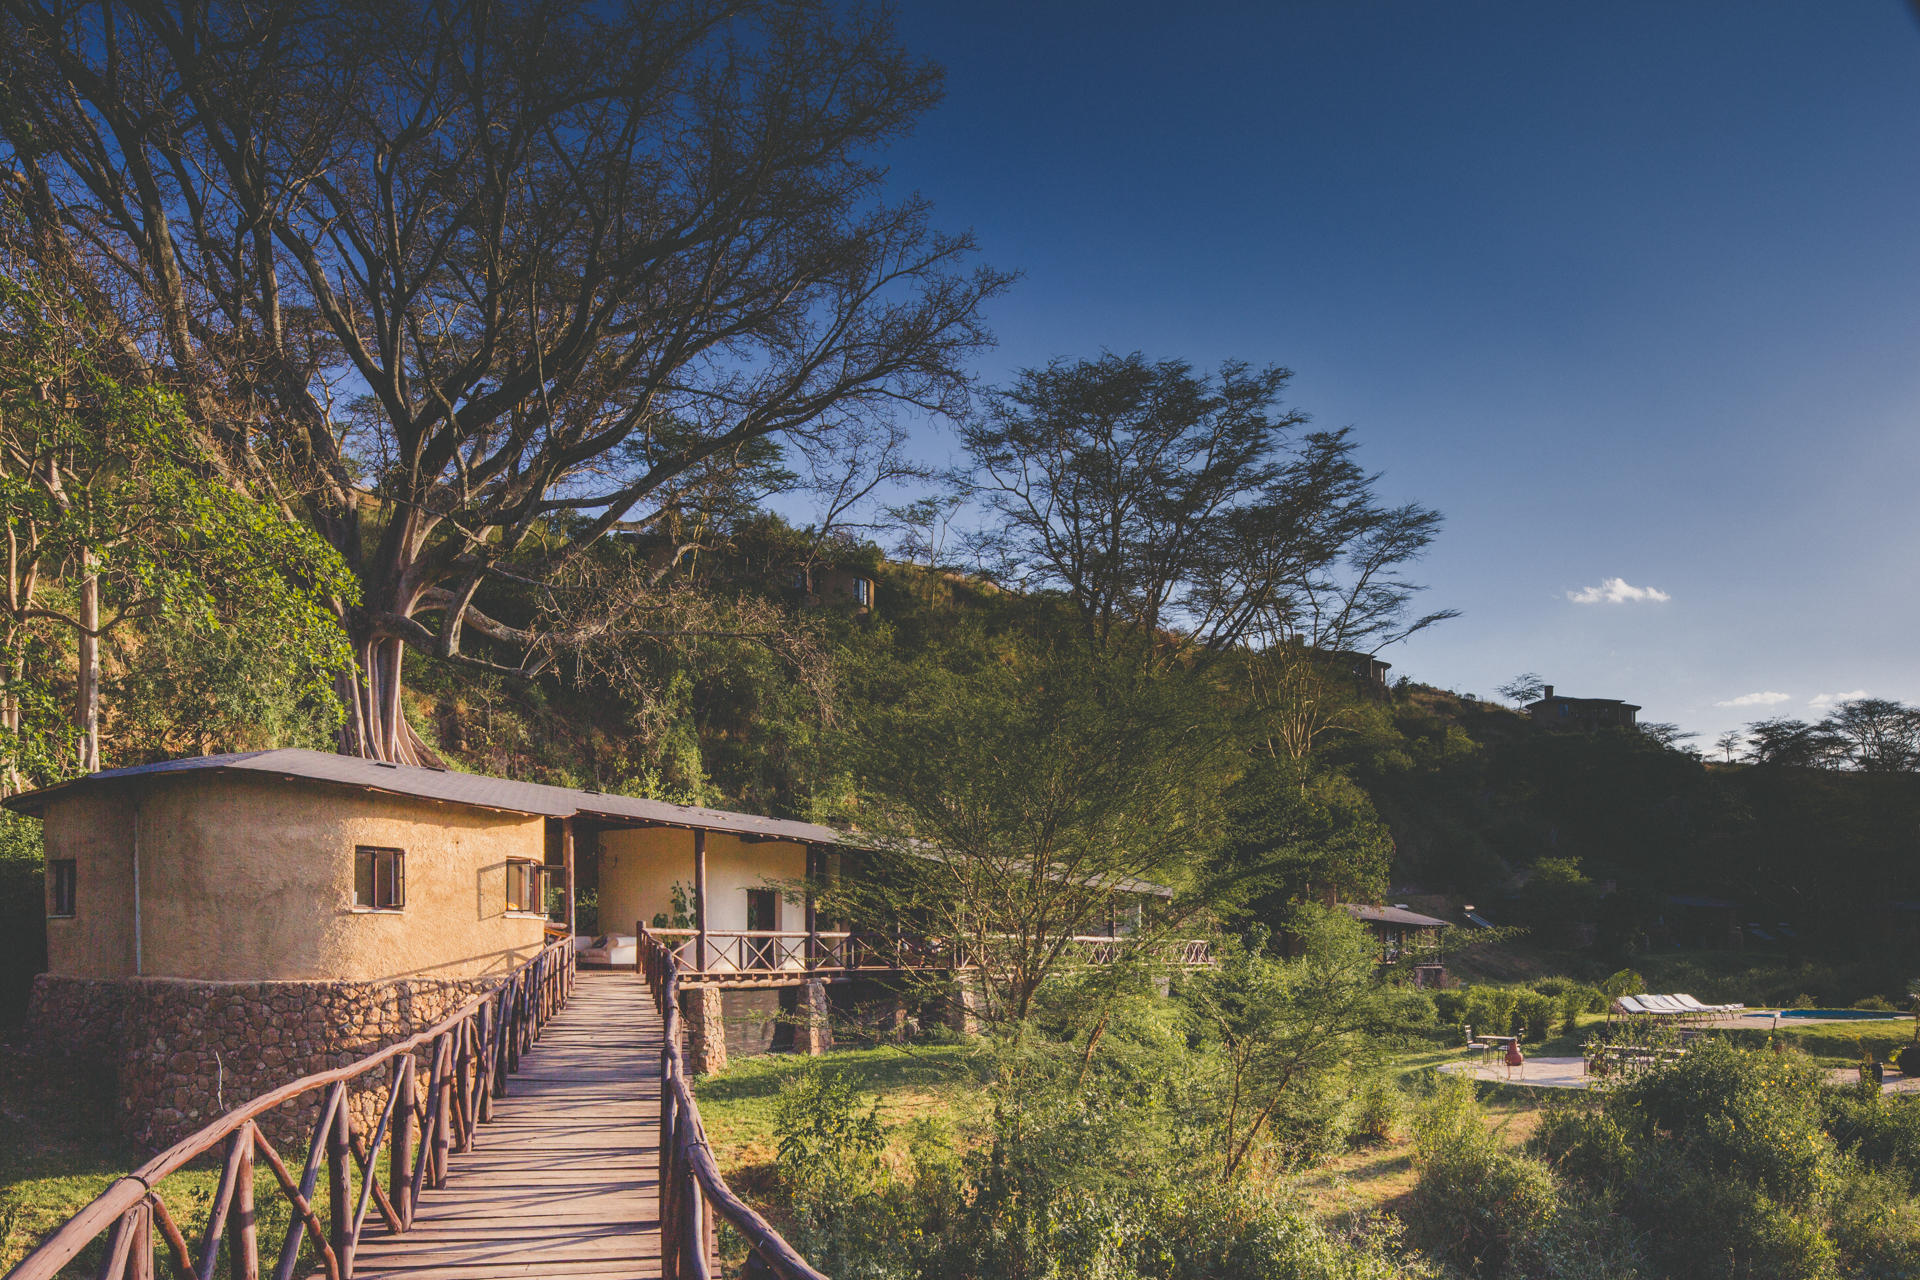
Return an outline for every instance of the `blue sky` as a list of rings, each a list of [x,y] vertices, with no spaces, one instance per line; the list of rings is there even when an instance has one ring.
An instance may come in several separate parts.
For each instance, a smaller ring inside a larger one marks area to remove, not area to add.
[[[1423,570],[1431,601],[1465,616],[1384,655],[1415,679],[1483,695],[1525,669],[1576,695],[1623,697],[1704,736],[1770,713],[1818,715],[1815,697],[1861,690],[1917,702],[1920,402],[1920,23],[1896,0],[1593,5],[1456,3],[1142,4],[903,3],[903,41],[948,67],[947,101],[888,156],[894,184],[930,195],[944,224],[973,226],[988,261],[1025,277],[990,313],[1001,344],[978,364],[989,381],[1050,358],[1135,350],[1210,366],[1229,356],[1294,368],[1293,400],[1325,426],[1353,425],[1388,494],[1441,508],[1449,524]],[[1666,596],[1584,604],[1569,597],[1615,580]],[[1722,707],[1752,693],[1785,697]]]

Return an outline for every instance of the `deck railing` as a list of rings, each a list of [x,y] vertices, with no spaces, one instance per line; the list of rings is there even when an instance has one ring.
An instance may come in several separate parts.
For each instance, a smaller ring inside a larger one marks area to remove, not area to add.
[[[704,964],[700,957],[700,932],[694,928],[640,928],[639,940],[652,939],[675,957],[680,975],[692,981],[729,982],[816,973],[828,975],[908,969],[965,969],[971,964],[965,953],[944,940],[841,931],[707,930]],[[1162,939],[1143,942],[1131,935],[1078,935],[1071,938],[1065,954],[1070,963],[1112,964],[1127,947],[1142,946],[1153,952],[1169,951],[1172,964],[1190,967],[1211,963],[1210,944],[1206,939]]]
[[[691,1087],[691,1078],[680,1047],[679,986],[681,967],[675,951],[648,929],[638,936],[637,965],[647,980],[665,1028],[662,1048],[658,1195],[663,1280],[705,1280],[714,1274],[716,1245],[715,1216],[726,1219],[746,1242],[751,1256],[745,1275],[783,1280],[826,1280],[768,1223],[729,1188],[715,1163]]]
[[[213,1280],[225,1242],[232,1277],[259,1280],[261,1257],[254,1202],[256,1160],[266,1162],[293,1212],[273,1270],[274,1280],[291,1280],[309,1234],[317,1264],[328,1280],[352,1280],[356,1250],[371,1209],[397,1234],[411,1228],[419,1192],[446,1186],[449,1154],[469,1149],[478,1123],[492,1118],[493,1103],[546,1022],[571,997],[576,975],[573,943],[565,939],[548,945],[489,990],[426,1030],[344,1067],[306,1076],[242,1104],[122,1178],[61,1225],[11,1271],[4,1280],[49,1280],[104,1233],[108,1236],[96,1280],[156,1280],[159,1235],[176,1280]],[[224,1144],[223,1167],[208,1219],[196,1246],[190,1244],[161,1191],[162,1179]],[[258,1120],[273,1109],[317,1091],[325,1091],[304,1166],[296,1179],[262,1131]],[[387,1078],[379,1118],[370,1136],[354,1132],[347,1086],[384,1068]],[[323,1168],[327,1179],[328,1219],[324,1222],[313,1205]],[[388,1187],[382,1189],[374,1169],[383,1148],[389,1151]],[[421,1097],[417,1078],[423,1046],[428,1083]]]

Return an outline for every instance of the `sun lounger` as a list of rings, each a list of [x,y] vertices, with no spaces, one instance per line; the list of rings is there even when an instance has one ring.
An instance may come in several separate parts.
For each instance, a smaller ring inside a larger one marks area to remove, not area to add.
[[[1644,1016],[1651,1012],[1640,1003],[1634,996],[1624,995],[1615,998],[1613,1007],[1618,1011],[1629,1016]]]
[[[1686,993],[1676,993],[1673,998],[1695,1012],[1704,1016],[1720,1016],[1743,1009],[1744,1005],[1722,1004],[1706,1004]]]
[[[1641,1004],[1651,1012],[1660,1016],[1687,1018],[1694,1017],[1696,1013],[1669,995],[1659,995],[1643,994],[1639,998]]]

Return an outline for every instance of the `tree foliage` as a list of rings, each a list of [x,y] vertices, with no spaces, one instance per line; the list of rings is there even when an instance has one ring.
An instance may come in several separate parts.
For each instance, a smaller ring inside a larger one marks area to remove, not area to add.
[[[924,200],[882,201],[872,151],[904,133],[938,97],[938,71],[898,49],[885,14],[818,3],[584,5],[555,0],[502,4],[126,5],[73,1],[0,7],[0,35],[12,52],[0,130],[39,257],[89,281],[88,305],[126,317],[120,353],[154,380],[175,379],[192,420],[222,443],[225,466],[275,490],[337,549],[358,577],[361,599],[337,602],[360,667],[341,687],[358,751],[404,761],[432,754],[402,717],[402,648],[521,670],[543,659],[546,633],[502,621],[481,607],[485,590],[520,576],[543,577],[616,525],[673,523],[712,475],[752,463],[758,443],[778,437],[816,448],[905,406],[950,413],[962,405],[961,359],[984,340],[977,311],[1005,277],[967,269],[971,240],[935,231]],[[523,558],[530,537],[567,514],[581,521],[564,545]]]
[[[5,646],[9,679],[4,715],[12,768],[45,775],[99,768],[101,646],[144,623],[161,648],[190,639],[214,646],[272,646],[286,683],[284,702],[309,705],[328,696],[334,672],[349,657],[328,602],[353,598],[354,584],[332,549],[274,504],[221,477],[203,435],[191,425],[173,393],[124,373],[110,332],[96,327],[69,294],[42,277],[20,269],[0,276],[0,503],[8,528]],[[71,739],[50,715],[57,657],[70,643],[78,652]]]
[[[1070,600],[1086,635],[1100,645],[1127,638],[1155,643],[1167,631],[1206,651],[1297,638],[1321,647],[1377,649],[1452,614],[1446,611],[1415,618],[1405,612],[1415,590],[1399,573],[1433,539],[1440,517],[1419,505],[1380,506],[1349,431],[1304,431],[1307,415],[1279,405],[1291,371],[1230,361],[1203,375],[1181,360],[1150,361],[1138,352],[1025,369],[962,431],[981,491],[1002,522],[992,548],[1002,573],[1027,587],[1058,589]]]

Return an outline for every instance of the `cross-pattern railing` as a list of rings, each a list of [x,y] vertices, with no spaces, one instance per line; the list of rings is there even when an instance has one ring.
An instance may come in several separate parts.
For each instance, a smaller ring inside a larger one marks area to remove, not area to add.
[[[700,957],[700,935],[697,929],[641,928],[641,940],[652,939],[673,955],[684,978],[723,982],[814,973],[828,974],[913,969],[953,969],[969,967],[967,956],[944,940],[841,931],[803,932],[799,931],[707,930],[704,964]],[[1065,954],[1072,963],[1113,964],[1128,947],[1143,947],[1156,954],[1168,952],[1171,963],[1189,967],[1211,964],[1210,945],[1206,939],[1157,939],[1143,942],[1132,935],[1081,935],[1070,938]]]
[[[5,1280],[49,1280],[104,1233],[108,1237],[96,1280],[155,1280],[159,1238],[176,1280],[213,1280],[224,1242],[234,1280],[259,1280],[262,1260],[254,1205],[256,1160],[267,1164],[293,1212],[273,1270],[274,1280],[291,1280],[307,1241],[326,1280],[353,1280],[355,1252],[372,1209],[396,1234],[410,1229],[420,1192],[446,1186],[449,1154],[468,1150],[524,1053],[573,992],[576,971],[572,941],[562,938],[513,971],[501,983],[426,1030],[342,1068],[307,1076],[246,1102],[116,1182],[57,1229],[5,1276]],[[196,1246],[189,1242],[162,1193],[162,1179],[224,1144],[224,1164],[209,1216]],[[316,1091],[325,1091],[304,1165],[297,1179],[259,1127],[262,1115]],[[370,1135],[355,1133],[347,1087],[385,1068],[387,1078],[379,1118]],[[314,1204],[323,1170],[327,1180],[327,1218],[323,1221]],[[388,1154],[388,1185],[383,1189],[374,1169],[383,1148]],[[424,1065],[427,1081],[423,1096],[417,1078]]]
[[[638,940],[638,965],[647,980],[664,1025],[661,1071],[659,1166],[659,1216],[663,1280],[706,1280],[715,1273],[716,1214],[730,1223],[746,1242],[750,1253],[746,1276],[779,1280],[824,1280],[771,1225],[731,1191],[715,1163],[691,1087],[691,1079],[680,1046],[679,980],[682,969],[674,951],[654,935],[659,931],[646,931]]]

